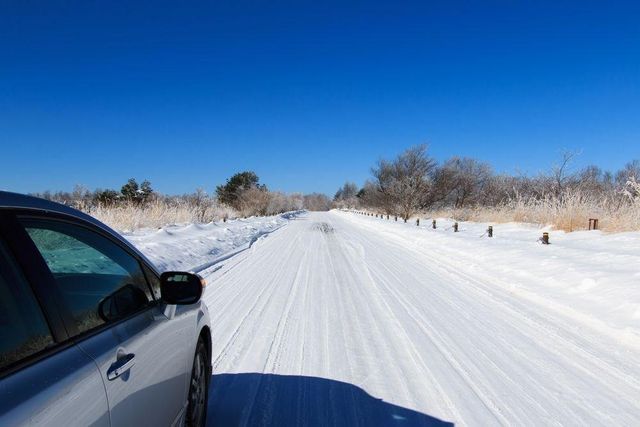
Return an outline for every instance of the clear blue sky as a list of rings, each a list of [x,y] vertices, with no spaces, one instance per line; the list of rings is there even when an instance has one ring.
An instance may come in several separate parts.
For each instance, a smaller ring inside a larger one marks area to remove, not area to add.
[[[345,179],[363,183],[378,157],[391,157],[411,145],[427,142],[438,161],[453,155],[466,155],[490,162],[497,171],[536,173],[549,167],[561,149],[582,149],[577,166],[593,163],[613,171],[640,154],[640,2],[550,1],[400,2],[290,2],[214,2],[52,1],[3,1],[0,11],[0,188],[21,192],[70,189],[78,182],[93,188],[119,188],[127,178],[150,179],[156,189],[166,193],[189,192],[200,186],[210,191],[237,170],[254,170],[271,189],[333,193]]]

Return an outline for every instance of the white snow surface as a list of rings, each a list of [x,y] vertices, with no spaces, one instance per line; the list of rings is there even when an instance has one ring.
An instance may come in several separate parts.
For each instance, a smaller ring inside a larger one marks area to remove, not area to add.
[[[306,214],[289,219],[251,219],[234,223],[193,226],[126,236],[163,268],[189,268],[223,259],[202,271],[208,282],[203,298],[209,308],[212,322],[214,374],[209,405],[210,425],[489,425],[640,425],[640,233],[603,234],[597,231],[566,233],[520,224],[494,224],[494,238],[483,235],[488,224],[460,223],[460,232],[453,233],[450,220],[438,218],[436,231],[428,219],[419,226],[340,211]],[[536,242],[543,231],[550,231],[550,246]],[[255,244],[231,257],[222,256],[247,246]]]
[[[172,225],[157,229],[141,229],[131,233],[124,233],[125,237],[148,257],[161,271],[175,270],[190,271],[199,271],[224,259],[250,247],[257,239],[278,229],[289,220],[303,212],[292,212],[281,215],[266,217],[252,217],[244,219],[236,219],[205,224],[190,224]]]

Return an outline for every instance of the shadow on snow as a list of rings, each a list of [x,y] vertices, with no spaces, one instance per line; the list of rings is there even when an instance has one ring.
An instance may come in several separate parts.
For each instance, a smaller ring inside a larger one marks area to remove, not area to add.
[[[453,424],[416,411],[391,404],[370,395],[360,388],[349,383],[314,377],[251,373],[219,374],[212,377],[208,410],[208,426],[234,426],[238,425],[299,426],[452,426]]]

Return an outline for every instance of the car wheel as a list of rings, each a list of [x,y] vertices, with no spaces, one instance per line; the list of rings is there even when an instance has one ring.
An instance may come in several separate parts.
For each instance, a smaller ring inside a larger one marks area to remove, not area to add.
[[[186,426],[193,427],[200,427],[205,426],[208,398],[208,394],[209,378],[207,366],[207,360],[208,354],[204,342],[199,339],[196,349],[190,382],[186,422]]]

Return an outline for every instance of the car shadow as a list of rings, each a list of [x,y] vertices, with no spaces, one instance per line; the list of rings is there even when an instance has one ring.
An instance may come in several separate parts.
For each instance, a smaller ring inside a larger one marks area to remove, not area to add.
[[[249,426],[453,426],[453,424],[419,412],[392,404],[370,395],[362,389],[352,384],[323,378],[303,376],[250,373],[220,374],[212,376],[208,408],[207,425],[216,427],[244,425]]]

